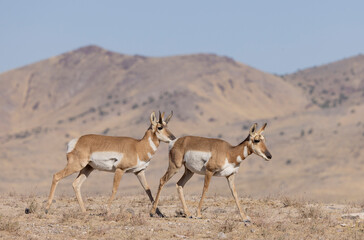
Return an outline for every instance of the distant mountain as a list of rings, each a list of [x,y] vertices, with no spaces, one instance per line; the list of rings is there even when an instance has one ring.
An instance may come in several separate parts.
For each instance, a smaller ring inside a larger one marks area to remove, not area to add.
[[[291,82],[295,85],[303,89],[305,93],[309,98],[312,103],[322,108],[328,108],[340,106],[349,106],[364,103],[364,55],[360,55],[349,58],[321,66],[309,68],[283,77],[288,81]]]
[[[279,78],[262,72],[237,62],[230,58],[207,54],[203,54],[158,58],[149,58],[141,56],[128,56],[108,51],[96,46],[88,46],[43,61],[4,73],[0,75],[0,93],[2,105],[0,113],[4,120],[0,125],[0,129],[8,133],[13,133],[34,128],[40,125],[55,126],[71,125],[78,129],[78,124],[88,129],[98,124],[104,125],[104,119],[115,119],[117,125],[124,119],[129,119],[132,115],[135,123],[147,119],[145,115],[152,110],[173,110],[180,121],[192,120],[197,124],[216,121],[222,122],[272,117],[286,114],[306,105],[305,99],[299,97],[298,90]]]

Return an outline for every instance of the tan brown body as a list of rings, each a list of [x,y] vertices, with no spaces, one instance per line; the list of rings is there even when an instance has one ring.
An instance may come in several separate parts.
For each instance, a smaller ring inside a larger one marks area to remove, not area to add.
[[[150,213],[152,215],[155,215],[161,191],[165,183],[184,165],[185,167],[185,173],[177,183],[176,187],[185,213],[187,217],[192,216],[188,210],[184,199],[183,188],[187,181],[192,177],[194,173],[205,175],[205,181],[201,199],[197,211],[197,217],[201,218],[201,211],[203,199],[207,190],[212,176],[217,176],[226,177],[233,196],[243,221],[249,221],[246,215],[242,210],[240,206],[235,188],[234,177],[238,170],[242,161],[248,156],[253,153],[257,154],[267,160],[271,159],[271,155],[265,145],[265,140],[262,134],[266,124],[259,130],[255,133],[256,123],[251,128],[249,135],[242,143],[236,146],[231,145],[225,141],[219,139],[215,139],[191,136],[183,137],[170,142],[169,147],[169,164],[166,174],[161,178],[158,191]]]
[[[67,166],[62,170],[54,174],[46,211],[47,212],[51,205],[56,187],[60,180],[76,172],[80,173],[73,183],[73,187],[80,206],[82,211],[86,212],[80,190],[81,186],[92,171],[96,169],[115,173],[112,194],[109,200],[109,206],[116,194],[122,175],[126,172],[131,172],[136,175],[151,201],[153,202],[153,198],[149,187],[146,180],[144,172],[161,141],[169,142],[175,139],[174,135],[167,129],[167,124],[172,115],[172,113],[165,121],[162,114],[157,122],[154,112],[151,115],[151,124],[149,128],[146,132],[143,138],[139,140],[128,137],[116,137],[97,135],[85,135],[77,139],[74,139],[69,142],[67,152]],[[158,211],[159,216],[163,214]]]
[[[148,163],[158,147],[160,142],[154,133],[152,133],[152,129],[148,129],[143,138],[139,140],[128,137],[117,137],[97,135],[85,135],[79,138],[75,147],[71,152],[67,153],[67,159],[81,159],[80,164],[81,166],[85,166],[88,164],[92,165],[93,161],[92,157],[93,153],[111,153],[122,154],[122,158],[119,162],[116,155],[114,157],[110,154],[110,159],[111,161],[115,160],[115,163],[117,163],[111,171],[114,172],[118,168],[124,171],[129,171],[138,165],[138,159],[142,162]],[[109,170],[99,169],[95,166],[94,169],[105,171]],[[155,148],[151,147],[150,141],[154,144]]]

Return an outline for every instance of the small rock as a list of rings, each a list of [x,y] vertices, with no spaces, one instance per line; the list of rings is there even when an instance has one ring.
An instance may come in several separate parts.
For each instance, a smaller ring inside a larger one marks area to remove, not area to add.
[[[221,232],[218,233],[218,238],[221,239],[226,239],[227,237],[225,233]]]
[[[129,208],[125,210],[127,211],[126,212],[130,213],[133,217],[135,214],[134,210],[130,208]]]
[[[221,208],[218,208],[213,211],[216,215],[217,214],[226,213],[226,210]]]
[[[342,215],[342,218],[347,219],[359,219],[357,218],[361,219],[364,219],[364,213],[349,213],[351,214],[346,214]]]
[[[340,226],[345,227],[348,225],[344,223],[343,223],[341,224],[340,225]]]
[[[183,235],[175,234],[174,236],[178,238],[185,238],[187,237]]]

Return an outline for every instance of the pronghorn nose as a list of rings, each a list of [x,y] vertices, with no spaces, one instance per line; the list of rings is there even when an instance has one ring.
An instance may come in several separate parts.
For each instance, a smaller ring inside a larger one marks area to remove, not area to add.
[[[172,134],[171,133],[170,138],[171,140],[175,140],[177,138]]]
[[[270,152],[266,151],[268,152],[265,152],[265,154],[269,160],[270,159],[272,158],[272,154],[271,156]]]

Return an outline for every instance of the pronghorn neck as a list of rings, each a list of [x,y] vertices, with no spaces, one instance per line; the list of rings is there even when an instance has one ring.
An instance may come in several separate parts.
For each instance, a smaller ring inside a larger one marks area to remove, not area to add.
[[[233,150],[232,157],[237,160],[238,164],[239,163],[249,156],[249,155],[253,153],[252,147],[251,146],[251,142],[249,136],[246,139],[238,145],[234,147],[233,146]]]
[[[145,133],[145,134],[141,140],[139,141],[145,143],[151,146],[154,151],[155,152],[159,146],[160,142],[156,135],[150,127]]]

